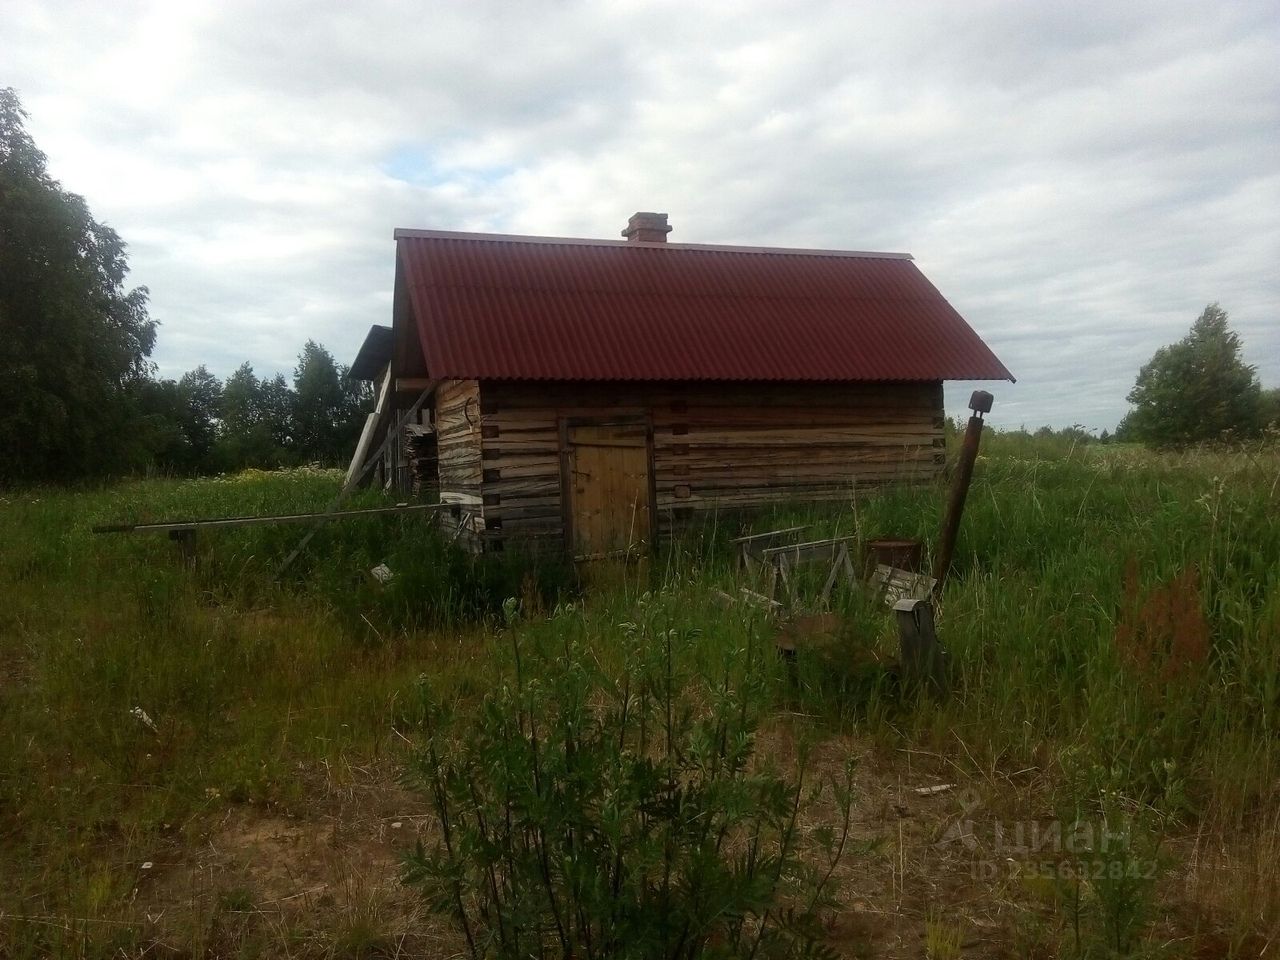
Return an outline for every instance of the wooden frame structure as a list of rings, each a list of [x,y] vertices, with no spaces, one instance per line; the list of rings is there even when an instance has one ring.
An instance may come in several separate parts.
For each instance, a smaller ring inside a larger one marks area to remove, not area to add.
[[[821,603],[827,603],[836,584],[842,578],[851,585],[856,583],[857,575],[848,549],[854,538],[846,536],[805,541],[800,538],[808,526],[796,526],[734,538],[732,542],[739,547],[739,565],[752,577],[765,579],[764,596],[777,601],[780,587],[789,604],[797,600],[794,575],[799,565],[809,563],[831,563],[819,595]]]

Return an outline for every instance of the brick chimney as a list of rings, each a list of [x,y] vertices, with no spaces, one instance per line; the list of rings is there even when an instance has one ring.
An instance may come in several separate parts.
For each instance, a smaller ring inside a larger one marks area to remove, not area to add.
[[[638,212],[630,217],[627,228],[622,231],[622,236],[629,241],[646,242],[666,242],[666,236],[673,228],[667,223],[668,217],[667,213]]]

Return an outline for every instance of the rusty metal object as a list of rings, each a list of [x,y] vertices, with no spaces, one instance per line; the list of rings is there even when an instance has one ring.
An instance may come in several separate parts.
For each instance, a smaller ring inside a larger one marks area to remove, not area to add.
[[[878,564],[911,572],[917,572],[921,569],[922,553],[922,544],[920,540],[912,539],[885,539],[870,540],[866,545],[868,569],[873,570]]]
[[[955,471],[953,483],[934,567],[934,596],[940,595],[951,567],[956,541],[978,451],[983,427],[983,414],[990,411],[994,398],[987,391],[974,391],[969,402],[972,413],[967,425]]]

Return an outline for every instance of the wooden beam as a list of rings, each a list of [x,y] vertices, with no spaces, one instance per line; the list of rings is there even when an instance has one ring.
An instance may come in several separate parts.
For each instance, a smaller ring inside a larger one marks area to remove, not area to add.
[[[796,534],[802,530],[809,530],[809,524],[804,524],[799,526],[788,526],[784,527],[780,530],[769,530],[762,533],[764,534],[749,534],[745,536],[735,536],[729,543],[755,543],[756,540],[762,540],[776,536],[782,536],[786,534]]]
[[[395,378],[395,389],[397,393],[404,392],[422,391],[433,387],[439,381],[429,378]]]
[[[759,552],[761,557],[768,559],[783,555],[790,557],[797,560],[826,556],[834,557],[838,548],[853,539],[852,537],[839,537],[780,546],[761,549]]]
[[[389,363],[382,374],[374,410],[367,417],[355,451],[344,480],[344,486],[348,484],[365,463],[379,422],[387,404],[391,379],[391,368]]]

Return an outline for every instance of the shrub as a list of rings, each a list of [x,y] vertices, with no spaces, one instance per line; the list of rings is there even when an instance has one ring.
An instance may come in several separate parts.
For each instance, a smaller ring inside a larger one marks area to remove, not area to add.
[[[843,830],[816,830],[806,837],[798,826],[803,809],[823,796],[827,786],[806,787],[804,751],[793,780],[764,765],[754,757],[755,735],[769,701],[768,680],[754,648],[725,650],[719,675],[703,679],[688,669],[693,632],[649,623],[620,625],[621,665],[610,671],[594,656],[576,612],[561,611],[542,627],[507,632],[493,689],[476,709],[445,708],[424,684],[426,740],[412,777],[431,796],[440,839],[430,852],[421,845],[407,857],[406,881],[422,888],[431,907],[456,921],[473,957],[780,957],[825,955],[821,915],[830,906],[831,874],[847,843],[850,807],[850,777],[829,786],[842,814]]]

